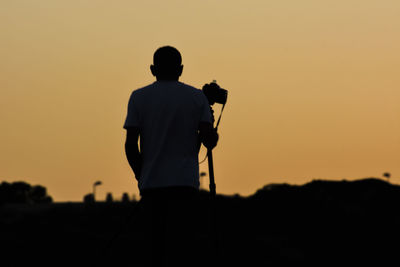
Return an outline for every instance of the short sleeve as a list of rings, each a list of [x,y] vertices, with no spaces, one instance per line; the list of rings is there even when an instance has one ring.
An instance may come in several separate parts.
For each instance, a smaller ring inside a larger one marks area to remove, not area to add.
[[[212,117],[209,104],[207,99],[205,95],[202,92],[201,95],[202,99],[201,116],[200,121],[204,122],[208,122],[212,123]]]
[[[138,110],[136,106],[136,103],[134,99],[134,95],[133,92],[129,100],[128,106],[126,119],[123,128],[125,128],[126,129],[132,127],[139,127],[139,115]]]

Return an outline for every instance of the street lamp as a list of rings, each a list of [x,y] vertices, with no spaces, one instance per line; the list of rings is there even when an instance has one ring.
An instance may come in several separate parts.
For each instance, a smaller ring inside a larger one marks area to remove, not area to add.
[[[96,181],[93,185],[93,199],[95,202],[95,194],[96,186],[102,185],[102,182],[100,181]]]
[[[386,173],[383,173],[383,176],[387,178],[388,182],[389,180],[391,176],[392,175],[388,172],[384,172]]]

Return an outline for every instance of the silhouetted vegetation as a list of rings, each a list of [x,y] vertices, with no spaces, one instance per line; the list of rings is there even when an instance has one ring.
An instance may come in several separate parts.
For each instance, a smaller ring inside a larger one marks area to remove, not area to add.
[[[6,203],[27,203],[31,204],[36,203],[48,203],[52,202],[52,198],[47,194],[47,189],[40,185],[31,186],[31,185],[25,182],[17,182],[9,183],[4,181],[0,185],[0,205]]]
[[[108,203],[112,203],[114,201],[112,193],[108,192],[110,193],[107,193],[106,198],[106,202]]]
[[[85,195],[84,194],[83,201],[83,202],[87,204],[94,203],[95,201],[94,195],[93,193],[89,193]]]
[[[124,203],[126,203],[130,202],[130,199],[128,193],[125,192],[124,194],[123,192],[122,199],[121,201]]]
[[[324,266],[350,264],[359,266],[366,263],[384,265],[389,262],[396,262],[398,250],[396,245],[400,237],[400,215],[398,211],[400,203],[400,187],[379,179],[370,178],[356,181],[332,181],[316,180],[301,186],[285,184],[273,184],[265,186],[249,197],[216,195],[217,217],[220,246],[219,254],[225,266],[271,266],[286,265],[295,266],[301,264]],[[86,266],[96,259],[108,266],[143,266],[143,241],[144,243],[142,212],[140,205],[132,212],[137,202],[96,202],[92,205],[84,205],[80,203],[55,203],[43,208],[22,208],[28,205],[12,206],[4,205],[0,210],[0,219],[2,243],[0,250],[6,255],[21,263],[25,261],[32,263],[42,252],[56,257],[75,266]],[[209,218],[209,193],[202,190],[197,205],[198,215],[197,226],[195,224],[197,245],[194,249],[199,252],[199,261],[203,264],[209,266],[208,252]],[[117,232],[121,232],[107,250],[103,250]],[[41,257],[41,263],[48,261],[51,266],[51,260]],[[25,257],[18,257],[23,253]]]

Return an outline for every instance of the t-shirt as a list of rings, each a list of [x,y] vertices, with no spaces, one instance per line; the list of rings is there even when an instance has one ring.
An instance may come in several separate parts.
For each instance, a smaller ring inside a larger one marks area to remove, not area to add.
[[[139,190],[154,188],[177,186],[188,186],[199,188],[198,142],[198,131],[200,122],[211,122],[211,113],[207,99],[201,90],[177,81],[157,81],[147,86],[134,91],[131,95],[128,106],[128,112],[124,126],[125,130],[130,127],[138,127],[140,134],[140,149],[143,162],[139,182]]]

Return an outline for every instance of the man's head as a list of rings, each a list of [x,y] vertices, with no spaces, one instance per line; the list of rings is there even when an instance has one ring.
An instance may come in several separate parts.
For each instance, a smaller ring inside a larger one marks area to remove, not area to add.
[[[153,65],[150,66],[151,71],[154,76],[156,76],[157,80],[178,80],[182,72],[183,68],[181,55],[179,51],[175,48],[170,46],[165,46],[156,50],[153,57]]]

